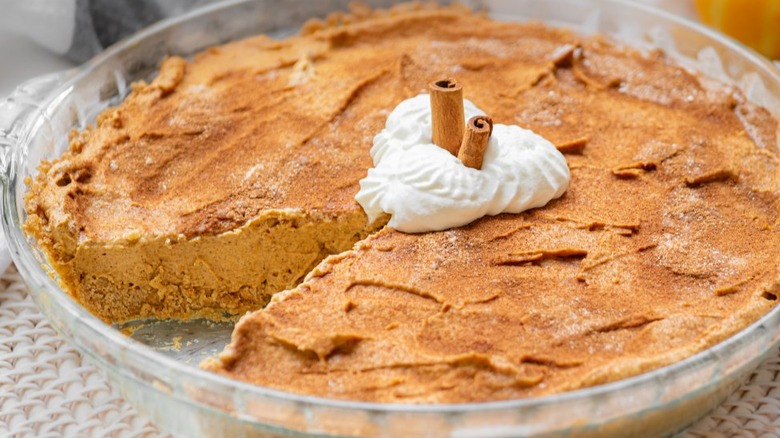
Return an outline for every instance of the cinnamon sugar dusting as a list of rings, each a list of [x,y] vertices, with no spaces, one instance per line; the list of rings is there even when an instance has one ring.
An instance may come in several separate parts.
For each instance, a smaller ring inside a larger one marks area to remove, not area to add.
[[[205,51],[187,63],[174,58],[164,63],[159,77],[149,85],[138,85],[122,105],[100,117],[96,128],[76,136],[63,159],[43,164],[28,197],[29,229],[64,267],[76,262],[93,290],[118,266],[100,262],[99,252],[115,245],[135,254],[134,276],[157,288],[166,303],[180,297],[181,316],[209,305],[208,295],[234,303],[294,286],[309,271],[306,282],[275,296],[266,308],[242,318],[223,357],[205,367],[242,380],[289,391],[343,399],[389,402],[448,403],[511,399],[559,392],[619,379],[678,361],[736,333],[776,304],[778,293],[779,203],[777,121],[729,88],[706,89],[697,77],[667,62],[662,54],[644,55],[600,37],[585,38],[537,23],[499,23],[458,8],[403,7],[394,11],[361,12],[307,25],[302,35],[281,41],[259,36]],[[566,154],[573,178],[567,193],[541,210],[484,218],[463,228],[412,236],[386,228],[314,267],[326,254],[337,253],[372,231],[353,198],[370,163],[369,146],[391,109],[443,74],[457,76],[466,98],[488,111],[496,123],[517,124],[545,136]],[[237,266],[245,254],[261,253],[260,264],[279,259],[298,267],[273,289],[230,281],[250,266]],[[286,247],[241,246],[242,236],[263,236],[266,229],[276,230],[273,239],[291,239]],[[168,269],[172,253],[186,258],[189,271]],[[330,225],[328,245],[309,239],[320,234],[314,223]],[[88,260],[80,256],[88,246],[97,248]],[[133,284],[130,295],[148,290]]]

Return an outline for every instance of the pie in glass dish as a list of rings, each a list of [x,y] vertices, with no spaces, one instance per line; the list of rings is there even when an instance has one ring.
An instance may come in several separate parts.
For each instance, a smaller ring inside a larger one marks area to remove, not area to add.
[[[705,349],[743,329],[777,304],[778,183],[777,121],[731,86],[711,82],[672,63],[662,51],[643,53],[601,36],[586,37],[539,23],[500,23],[464,8],[406,4],[385,11],[363,8],[309,22],[298,35],[279,41],[261,35],[206,50],[189,60],[168,57],[153,82],[136,84],[124,102],[104,112],[92,128],[75,134],[63,157],[41,165],[27,196],[27,230],[44,247],[65,289],[91,312],[110,323],[144,318],[225,319],[242,316],[224,353],[203,367],[237,379],[292,392],[349,400],[416,403],[464,403],[531,397],[601,384],[671,364]],[[444,75],[458,78],[467,99],[489,112],[494,122],[520,125],[545,137],[565,155],[572,177],[567,192],[541,209],[484,217],[462,227],[415,235],[387,228],[387,214],[371,222],[354,198],[372,162],[369,149],[393,108]]]

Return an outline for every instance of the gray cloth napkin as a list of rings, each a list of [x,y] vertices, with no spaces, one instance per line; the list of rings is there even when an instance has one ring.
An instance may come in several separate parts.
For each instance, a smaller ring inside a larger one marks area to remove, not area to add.
[[[42,46],[69,59],[78,63],[84,62],[119,40],[159,20],[185,12],[193,8],[217,0],[0,0],[0,27],[28,37]]]
[[[76,2],[75,15],[75,24],[71,47],[64,55],[75,62],[84,62],[115,42],[155,22],[165,18],[181,14],[193,8],[217,1],[218,0],[65,0]]]
[[[75,25],[71,45],[65,56],[74,61],[81,62],[88,60],[108,46],[139,29],[165,17],[164,12],[159,3],[165,0],[76,0],[75,18]]]

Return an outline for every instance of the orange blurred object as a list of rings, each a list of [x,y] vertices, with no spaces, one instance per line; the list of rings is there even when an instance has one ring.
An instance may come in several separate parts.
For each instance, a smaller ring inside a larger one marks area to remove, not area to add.
[[[733,37],[769,58],[780,59],[780,0],[695,0],[697,10],[703,22]]]

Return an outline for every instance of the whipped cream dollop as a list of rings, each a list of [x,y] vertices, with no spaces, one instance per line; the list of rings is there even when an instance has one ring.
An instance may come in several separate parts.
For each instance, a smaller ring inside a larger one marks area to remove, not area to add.
[[[502,213],[516,213],[546,205],[550,200],[560,197],[567,189],[571,176],[564,156],[545,138],[529,130],[513,125],[495,124],[485,152],[481,170],[467,167],[454,155],[433,143],[430,98],[429,94],[420,94],[399,104],[388,117],[385,128],[376,136],[371,150],[374,166],[360,182],[360,189],[356,198],[372,222],[384,213],[392,215],[389,226],[403,232],[414,233],[442,230],[465,225],[486,215],[496,215]],[[465,119],[486,113],[464,98]]]

